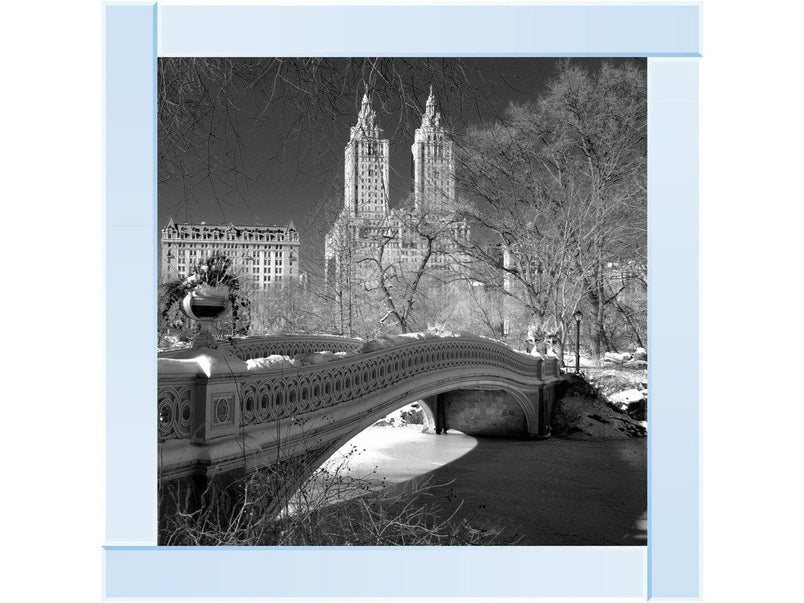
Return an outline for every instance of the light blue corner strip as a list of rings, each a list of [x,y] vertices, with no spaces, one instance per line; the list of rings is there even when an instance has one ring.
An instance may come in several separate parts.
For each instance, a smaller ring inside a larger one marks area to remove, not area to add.
[[[106,466],[107,502],[107,543],[155,544],[156,484],[155,476],[157,427],[155,414],[156,378],[156,242],[155,238],[156,194],[156,6],[148,4],[104,5],[105,63],[104,67],[105,89],[106,334],[107,461]]]
[[[696,4],[609,5],[597,6],[591,4],[567,5],[508,6],[275,6],[201,7],[165,6],[160,8],[161,33],[159,56],[359,56],[532,56],[698,56],[700,52],[700,6]]]
[[[652,59],[649,63],[648,81],[649,103],[648,123],[649,307],[649,463],[648,592],[651,597],[698,597],[700,590],[700,496],[698,299],[698,61],[679,59]]]
[[[160,17],[159,54],[213,56],[346,56],[357,55],[506,56],[616,56],[695,57],[700,55],[700,5],[467,7],[163,7],[147,4],[123,3],[104,6],[105,48],[107,343],[107,542],[104,552],[104,591],[108,597],[399,596],[607,596],[696,597],[699,592],[699,495],[697,307],[697,61],[693,59],[652,59],[649,63],[649,313],[650,329],[649,548],[641,547],[545,547],[418,549],[305,549],[157,548],[156,543],[156,276],[156,83],[157,13]],[[388,576],[416,576],[410,580],[388,580]]]

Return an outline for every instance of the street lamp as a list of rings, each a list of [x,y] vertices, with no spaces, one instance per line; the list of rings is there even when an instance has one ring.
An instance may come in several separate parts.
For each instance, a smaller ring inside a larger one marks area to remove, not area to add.
[[[577,375],[580,371],[580,324],[583,316],[581,310],[576,310],[573,315],[576,324],[575,343],[575,371]]]

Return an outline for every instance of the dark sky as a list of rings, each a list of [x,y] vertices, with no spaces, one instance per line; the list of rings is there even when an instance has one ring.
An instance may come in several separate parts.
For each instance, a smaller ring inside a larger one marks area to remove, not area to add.
[[[299,117],[290,109],[274,110],[266,118],[259,103],[244,103],[237,111],[238,134],[242,143],[239,167],[249,177],[234,180],[225,174],[218,175],[231,185],[211,187],[201,179],[189,201],[176,181],[160,182],[158,202],[159,229],[172,217],[177,221],[217,223],[284,225],[292,218],[300,232],[302,247],[307,246],[307,258],[319,255],[321,223],[329,220],[324,214],[324,204],[337,205],[343,186],[343,148],[348,139],[349,129],[355,122],[363,89],[358,85],[346,90],[337,116],[321,114],[320,121],[308,118],[303,126],[295,127]],[[472,58],[461,61],[468,85],[466,89],[452,94],[443,92],[437,99],[445,121],[459,132],[469,125],[491,120],[510,103],[536,100],[556,71],[558,58]],[[394,114],[392,91],[385,104],[375,99],[374,105],[386,137],[390,138],[390,206],[400,205],[410,190],[410,146],[413,141],[413,130],[420,119],[411,112],[407,122],[399,124],[399,110]],[[426,98],[426,87],[420,82],[414,103],[423,107]],[[601,64],[601,59],[572,59],[593,70]],[[433,82],[437,92],[444,87],[443,82]],[[341,59],[331,59],[339,67],[346,62]],[[164,180],[160,165],[160,181]]]

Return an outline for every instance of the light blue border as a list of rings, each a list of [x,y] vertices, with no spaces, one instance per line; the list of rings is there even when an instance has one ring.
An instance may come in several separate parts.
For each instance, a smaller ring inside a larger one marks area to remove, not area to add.
[[[648,217],[649,285],[648,292],[649,344],[649,423],[648,594],[655,596],[690,596],[699,593],[700,535],[698,368],[698,65],[697,61],[678,59],[651,59],[648,72]]]
[[[107,597],[390,596],[604,596],[697,597],[699,593],[699,527],[697,299],[697,59],[701,52],[699,4],[654,5],[489,7],[166,7],[135,3],[110,3],[104,6],[106,163],[107,369],[107,545],[104,549],[104,591]],[[645,547],[509,547],[469,549],[273,549],[161,549],[156,547],[156,441],[154,344],[156,336],[156,195],[155,60],[158,42],[160,55],[296,56],[405,55],[618,56],[691,57],[649,60],[649,211],[650,323],[649,553]],[[426,31],[449,18],[450,28],[435,27],[439,35],[426,35]],[[416,575],[416,580],[389,580],[388,575]],[[354,564],[361,566],[360,579],[343,580],[354,572]],[[418,35],[398,34],[407,22]]]
[[[152,547],[148,549],[126,547],[106,550],[106,597],[113,597],[349,597],[504,597],[549,596],[599,596],[603,594],[632,597],[644,596],[643,580],[634,580],[633,568],[644,564],[644,547],[249,547],[197,548]]]
[[[696,4],[607,5],[566,5],[516,6],[246,6],[235,7],[213,6],[198,7],[162,6],[159,13],[161,28],[159,56],[375,56],[378,52],[387,56],[700,56],[700,7]]]
[[[156,543],[156,503],[157,427],[154,414],[156,383],[156,304],[157,269],[155,229],[156,213],[156,9],[154,4],[104,5],[105,49],[105,99],[106,291],[107,507],[107,542],[150,545]]]

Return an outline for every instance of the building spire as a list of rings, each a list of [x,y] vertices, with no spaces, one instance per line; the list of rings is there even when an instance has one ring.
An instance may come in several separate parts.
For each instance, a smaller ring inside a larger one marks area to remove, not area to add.
[[[441,117],[440,113],[436,108],[436,101],[432,84],[430,86],[428,98],[426,102],[425,111],[422,117],[422,127],[441,127]]]
[[[376,118],[376,111],[372,108],[368,85],[367,82],[364,86],[364,94],[362,99],[360,111],[358,115],[357,128],[364,130],[372,129],[377,127]]]
[[[449,207],[455,198],[453,144],[448,130],[443,126],[433,85],[430,85],[429,93],[422,116],[421,126],[414,131],[414,142],[411,148],[413,159],[413,182],[414,204],[416,209],[428,208],[433,209],[440,207],[446,203]]]

